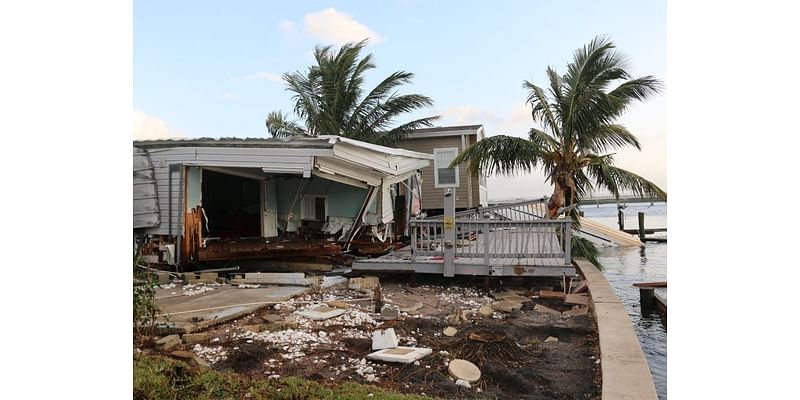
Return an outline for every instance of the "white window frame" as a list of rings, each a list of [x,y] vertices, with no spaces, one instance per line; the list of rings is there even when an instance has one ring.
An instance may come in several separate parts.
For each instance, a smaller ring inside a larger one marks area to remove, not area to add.
[[[308,221],[320,221],[325,222],[329,214],[329,205],[328,200],[329,200],[327,195],[317,195],[309,194],[307,195],[303,195],[301,203],[301,220]],[[309,213],[313,210],[315,214],[315,208],[308,210],[306,206],[306,198],[314,198],[314,203],[316,200],[316,198],[325,198],[325,217],[320,219],[316,214],[314,218],[310,218]]]
[[[453,168],[455,172],[455,184],[440,184],[438,172],[439,168],[437,155],[440,153],[450,152],[454,153],[453,159],[458,155],[459,151],[458,147],[451,147],[449,148],[437,148],[433,149],[434,159],[434,188],[454,188],[459,187],[460,180],[459,177],[459,166],[456,166]]]

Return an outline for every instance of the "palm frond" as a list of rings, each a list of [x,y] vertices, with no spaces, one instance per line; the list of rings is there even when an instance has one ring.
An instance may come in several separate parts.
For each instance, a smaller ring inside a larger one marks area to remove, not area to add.
[[[621,191],[630,191],[642,198],[667,200],[667,193],[650,181],[632,172],[611,165],[604,161],[598,159],[597,161],[589,164],[587,170],[598,186],[608,189],[614,196],[619,197]]]
[[[294,121],[289,121],[286,116],[283,115],[281,111],[274,111],[269,113],[266,122],[266,128],[272,137],[304,136],[306,135],[305,130]]]
[[[599,254],[598,248],[592,242],[587,239],[573,235],[571,242],[571,258],[584,258],[601,270],[604,270],[598,258]]]
[[[641,145],[637,138],[624,126],[617,124],[604,124],[591,132],[586,132],[578,137],[578,146],[581,150],[595,152],[603,152],[627,146],[631,146],[641,151]]]
[[[542,161],[542,156],[546,151],[537,144],[526,139],[502,135],[496,135],[479,141],[465,149],[451,162],[450,167],[469,161],[469,172],[473,174],[481,171],[487,174],[511,174],[521,172],[529,172]]]

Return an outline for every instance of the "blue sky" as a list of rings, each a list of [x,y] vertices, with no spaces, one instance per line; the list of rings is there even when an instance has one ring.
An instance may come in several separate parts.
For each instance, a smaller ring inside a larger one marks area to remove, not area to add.
[[[265,137],[264,119],[271,110],[291,111],[290,99],[279,79],[282,73],[305,69],[312,63],[311,50],[318,44],[338,44],[368,36],[372,39],[366,50],[374,55],[377,66],[368,76],[368,87],[397,69],[415,73],[414,83],[403,88],[403,92],[424,94],[434,99],[435,106],[407,117],[442,115],[441,125],[484,124],[488,135],[501,134],[523,136],[532,123],[524,107],[526,93],[521,86],[523,79],[545,86],[545,68],[550,64],[563,73],[573,51],[599,34],[608,35],[631,60],[630,71],[635,75],[655,75],[669,85],[666,73],[666,2],[616,1],[512,1],[503,3],[452,1],[304,1],[288,2],[236,1],[222,2],[134,0],[134,137],[182,136],[187,137]],[[658,98],[633,106],[621,121],[640,137],[644,151],[620,151],[616,158],[619,165],[638,172],[666,188],[666,89]],[[492,177],[489,181],[490,199],[545,195],[552,191],[539,174],[511,177]]]

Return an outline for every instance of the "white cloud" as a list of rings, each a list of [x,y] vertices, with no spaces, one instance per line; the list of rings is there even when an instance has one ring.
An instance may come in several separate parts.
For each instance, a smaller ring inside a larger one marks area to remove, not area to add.
[[[303,18],[305,32],[316,39],[332,43],[338,45],[342,45],[349,42],[357,42],[368,38],[372,44],[380,43],[384,40],[376,32],[354,19],[351,15],[337,11],[335,8],[328,8],[321,11],[307,14]]]
[[[265,80],[278,83],[284,83],[281,75],[276,74],[268,72],[258,72],[254,74],[240,76],[231,78],[231,80],[237,81],[242,80]]]
[[[163,121],[157,118],[150,116],[139,110],[134,110],[133,127],[133,136],[134,140],[142,140],[163,139],[180,138],[187,137],[183,134],[173,130]]]

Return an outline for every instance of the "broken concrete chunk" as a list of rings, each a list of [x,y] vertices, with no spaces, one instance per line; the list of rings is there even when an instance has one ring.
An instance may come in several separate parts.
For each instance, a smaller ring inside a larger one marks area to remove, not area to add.
[[[521,309],[522,303],[510,301],[504,301],[494,302],[491,304],[493,309],[505,312],[512,312]]]
[[[492,316],[494,311],[492,307],[490,306],[483,306],[478,310],[478,314],[483,317],[490,317]]]
[[[476,365],[466,360],[460,359],[455,359],[450,362],[448,366],[448,371],[451,376],[458,380],[463,380],[471,383],[475,383],[480,379],[481,373]]]
[[[252,332],[258,333],[262,331],[262,325],[258,324],[255,324],[251,325],[246,325],[242,326],[243,330],[247,331]]]
[[[384,330],[377,330],[373,332],[372,339],[372,350],[379,350],[383,349],[394,348],[399,345],[399,341],[397,336],[393,328],[389,328]]]
[[[181,344],[181,339],[179,335],[173,334],[174,335],[169,335],[162,338],[155,342],[157,348],[163,350],[169,350]]]
[[[561,315],[561,312],[555,310],[545,306],[541,304],[536,304],[533,309],[534,311],[539,312],[557,315]]]
[[[432,353],[432,349],[428,348],[396,347],[396,348],[380,350],[372,353],[367,356],[368,359],[389,362],[394,362],[407,364],[415,361]]]
[[[399,309],[393,306],[387,305],[382,308],[381,313],[381,318],[384,320],[393,320],[398,318],[400,313]]]
[[[348,288],[353,290],[366,291],[371,293],[375,288],[380,286],[379,278],[372,276],[365,276],[361,277],[350,278],[348,285]]]
[[[330,307],[336,308],[345,309],[349,308],[351,306],[347,303],[342,301],[334,300],[332,301],[328,301],[327,304]]]
[[[471,388],[471,384],[467,381],[462,379],[459,379],[455,381],[455,385],[469,389]]]
[[[345,313],[345,310],[341,309],[337,309],[331,308],[327,306],[321,306],[310,310],[306,310],[299,313],[302,316],[312,320],[324,320],[339,316]]]
[[[218,273],[212,272],[202,272],[201,274],[200,272],[199,282],[206,283],[217,283]]]
[[[558,339],[555,337],[550,336],[544,340],[544,343],[554,342],[558,342]]]
[[[452,327],[447,327],[443,332],[444,335],[450,337],[454,336],[458,331],[456,328]]]
[[[208,333],[204,332],[202,333],[189,333],[182,335],[182,340],[187,344],[195,344],[208,341],[210,337]]]
[[[284,319],[281,315],[275,314],[265,314],[262,318],[265,322],[272,323],[273,323],[285,320]]]

